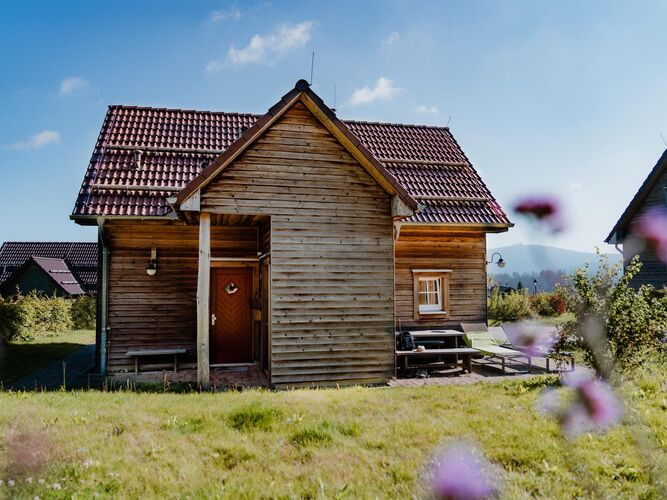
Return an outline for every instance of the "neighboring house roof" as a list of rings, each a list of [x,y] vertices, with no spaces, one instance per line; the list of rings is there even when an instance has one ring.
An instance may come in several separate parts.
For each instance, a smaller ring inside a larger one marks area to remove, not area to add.
[[[221,163],[220,159],[229,150],[238,150],[262,126],[262,120],[269,121],[296,93],[305,91],[297,86],[265,115],[122,106],[110,106],[106,116],[73,211],[72,219],[118,216],[147,217],[174,215],[166,199],[186,187],[185,196],[200,183],[201,179],[187,187],[206,168]],[[422,223],[478,224],[507,227],[512,225],[447,128],[441,127],[348,121],[340,121],[313,92],[307,89],[308,94],[336,124],[338,128],[380,169],[382,174],[400,191],[426,205],[426,209],[407,220]],[[133,150],[141,150],[140,158]]]
[[[85,293],[63,259],[59,259],[36,257],[32,256],[24,265],[21,269],[28,265],[28,263],[32,261],[44,271],[45,271],[52,280],[69,295],[81,295]],[[21,272],[16,271],[15,276]]]
[[[81,242],[6,242],[0,248],[0,285],[4,284],[12,275],[32,257],[55,259],[64,261],[68,269],[81,288],[87,293],[92,293],[96,292],[97,276],[97,262],[98,258],[97,243]]]
[[[634,217],[642,206],[653,189],[660,180],[667,170],[667,148],[661,156],[615,225],[605,240],[605,242],[613,244],[622,243],[626,236],[631,222]]]

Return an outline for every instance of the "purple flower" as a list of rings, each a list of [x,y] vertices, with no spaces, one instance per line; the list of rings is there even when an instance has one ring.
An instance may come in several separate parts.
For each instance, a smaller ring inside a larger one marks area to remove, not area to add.
[[[667,212],[663,209],[655,207],[648,210],[637,219],[631,228],[634,236],[642,240],[649,249],[663,262],[667,262]]]
[[[591,378],[575,371],[574,374],[564,379],[564,383],[572,389],[572,399],[565,402],[561,395],[552,389],[544,391],[538,400],[537,407],[543,413],[555,416],[560,422],[566,437],[573,438],[587,432],[602,432],[619,423],[623,414],[623,409],[620,402],[609,385],[600,380]]]
[[[555,197],[549,196],[530,196],[522,199],[515,203],[513,208],[516,213],[528,216],[533,218],[547,227],[551,232],[556,233],[565,229],[565,225],[562,212],[559,201]]]
[[[443,500],[456,500],[483,499],[495,496],[497,489],[494,483],[491,464],[472,446],[465,446],[460,443],[447,448],[437,456],[433,471],[433,492],[436,498]]]
[[[515,346],[531,356],[538,356],[550,351],[556,340],[553,334],[553,328],[541,324],[536,322],[526,321],[521,321],[523,322],[503,324],[502,328],[507,335],[509,341]]]

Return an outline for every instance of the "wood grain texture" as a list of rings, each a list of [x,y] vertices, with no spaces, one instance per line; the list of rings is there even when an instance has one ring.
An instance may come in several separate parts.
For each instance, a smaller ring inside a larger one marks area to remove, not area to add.
[[[124,355],[131,349],[184,347],[188,349],[188,355],[182,357],[181,368],[196,368],[197,307],[196,302],[198,267],[198,226],[187,226],[180,222],[134,221],[110,221],[105,224],[105,231],[110,247],[109,306],[109,371],[133,370],[132,360]],[[257,227],[227,227],[211,226],[211,252],[214,257],[234,256],[248,257],[257,256]],[[152,246],[158,249],[158,270],[156,276],[148,277],[145,270],[149,260]],[[144,369],[172,367],[173,358],[168,356],[163,359],[155,358],[149,363],[141,365]]]
[[[396,318],[402,327],[415,328],[458,326],[462,321],[475,322],[486,322],[486,241],[484,233],[456,232],[411,226],[402,226],[396,246],[395,274],[396,288]],[[423,317],[415,319],[415,308],[413,269],[452,269],[447,275],[449,291],[449,310],[446,318],[433,318]]]
[[[391,198],[349,153],[317,120],[303,104],[297,104],[202,191],[202,210],[220,214],[271,215],[270,240],[261,242],[264,249],[270,244],[271,258],[270,281],[270,318],[271,382],[276,385],[288,385],[371,382],[386,380],[394,374],[393,295],[393,252]]]

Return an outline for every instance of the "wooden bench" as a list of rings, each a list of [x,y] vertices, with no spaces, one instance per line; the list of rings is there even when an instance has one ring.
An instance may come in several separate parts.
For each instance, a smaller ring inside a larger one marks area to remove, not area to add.
[[[478,349],[463,347],[465,348],[458,347],[456,348],[434,349],[427,349],[423,351],[396,351],[396,356],[403,359],[403,368],[407,368],[407,362],[409,358],[415,358],[449,356],[453,355],[457,357],[461,356],[464,369],[470,373],[472,372],[472,356],[479,353]]]
[[[126,357],[134,357],[135,363],[135,375],[138,374],[139,362],[140,357],[174,355],[174,372],[177,372],[178,368],[178,355],[185,354],[188,350],[184,348],[169,348],[167,349],[154,349],[132,350],[126,353]]]

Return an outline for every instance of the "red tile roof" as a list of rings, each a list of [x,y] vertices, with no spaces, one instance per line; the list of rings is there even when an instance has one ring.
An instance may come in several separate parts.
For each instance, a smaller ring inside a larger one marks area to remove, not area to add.
[[[126,106],[110,106],[105,119],[73,211],[73,218],[84,216],[163,216],[172,212],[165,198],[174,195],[233,143],[244,131],[255,123],[262,115]],[[511,224],[447,128],[427,126],[345,121],[348,128],[409,194],[426,205],[426,209],[409,219],[416,222],[503,225]],[[140,169],[136,168],[134,148],[142,150]],[[109,184],[122,186],[112,190],[93,186]],[[447,197],[448,200],[419,199],[423,197]],[[180,149],[182,151],[169,151],[164,148]],[[129,191],[126,186],[138,187]]]
[[[96,292],[97,276],[97,266],[98,256],[97,243],[81,242],[6,242],[0,248],[0,285],[4,284],[15,271],[19,268],[31,257],[37,257],[63,260],[83,290],[87,293],[92,293]]]

